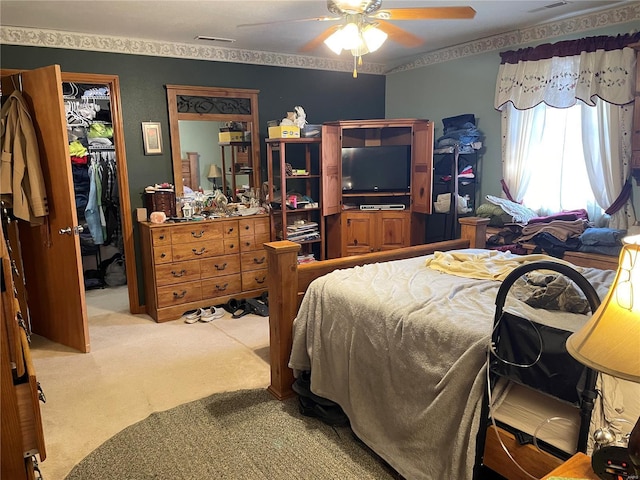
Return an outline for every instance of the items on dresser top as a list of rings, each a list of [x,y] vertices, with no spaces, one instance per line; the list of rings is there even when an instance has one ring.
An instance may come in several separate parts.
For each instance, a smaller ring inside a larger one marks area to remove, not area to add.
[[[147,222],[140,222],[141,242],[144,262],[146,312],[155,320],[161,322],[180,318],[185,311],[222,304],[233,298],[251,298],[259,296],[267,290],[267,263],[262,244],[270,241],[270,226],[268,214],[172,223],[154,224]]]

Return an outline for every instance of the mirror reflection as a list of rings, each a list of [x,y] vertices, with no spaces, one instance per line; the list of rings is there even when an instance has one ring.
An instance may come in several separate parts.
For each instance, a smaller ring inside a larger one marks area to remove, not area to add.
[[[197,120],[179,120],[180,154],[182,161],[182,186],[185,194],[201,189],[206,192],[221,189],[227,197],[235,198],[235,190],[247,190],[252,186],[249,174],[251,149],[249,141],[233,142],[219,142],[219,133],[227,128],[228,122]],[[250,131],[250,125],[243,124],[244,131]]]

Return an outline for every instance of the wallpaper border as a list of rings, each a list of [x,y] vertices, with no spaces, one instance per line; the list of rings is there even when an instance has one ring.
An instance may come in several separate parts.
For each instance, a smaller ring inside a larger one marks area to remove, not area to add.
[[[0,30],[0,44],[69,49],[199,60],[251,64],[270,66],[349,72],[353,70],[353,62],[298,55],[178,43],[170,43],[130,38],[1,25]],[[360,73],[382,75],[420,68],[430,65],[497,50],[502,50],[525,44],[624,23],[640,20],[640,1],[632,4],[501,34],[430,52],[416,57],[407,63],[388,69],[385,65],[366,62],[357,68]]]

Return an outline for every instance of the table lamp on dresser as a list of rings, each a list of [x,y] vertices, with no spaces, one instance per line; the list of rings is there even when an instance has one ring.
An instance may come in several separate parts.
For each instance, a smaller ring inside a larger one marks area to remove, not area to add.
[[[595,370],[640,384],[640,235],[626,238],[620,254],[618,269],[613,283],[603,302],[586,324],[567,339],[567,351],[578,361]],[[629,437],[628,448],[614,447],[608,450],[602,449],[595,452],[592,458],[593,470],[603,479],[637,478],[640,471],[640,421],[638,419]]]

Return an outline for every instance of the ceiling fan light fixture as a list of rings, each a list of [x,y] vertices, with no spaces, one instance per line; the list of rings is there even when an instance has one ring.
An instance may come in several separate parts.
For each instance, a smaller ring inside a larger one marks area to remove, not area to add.
[[[340,28],[334,32],[334,33],[324,40],[324,42],[332,51],[338,55],[342,52],[342,28]]]
[[[342,47],[345,50],[350,50],[358,48],[362,42],[359,26],[354,23],[349,23],[341,29],[341,33]]]
[[[362,30],[362,38],[369,52],[373,52],[379,49],[387,39],[388,35],[383,31],[373,25],[366,25]]]

